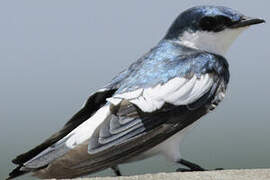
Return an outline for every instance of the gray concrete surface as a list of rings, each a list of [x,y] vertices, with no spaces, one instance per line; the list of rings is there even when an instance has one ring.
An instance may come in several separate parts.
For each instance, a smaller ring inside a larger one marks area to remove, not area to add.
[[[270,180],[270,169],[253,169],[249,170],[248,169],[244,170],[227,170],[217,171],[195,172],[187,172],[171,173],[167,173],[149,174],[133,176],[111,177],[106,177],[84,178],[78,178],[75,180]]]

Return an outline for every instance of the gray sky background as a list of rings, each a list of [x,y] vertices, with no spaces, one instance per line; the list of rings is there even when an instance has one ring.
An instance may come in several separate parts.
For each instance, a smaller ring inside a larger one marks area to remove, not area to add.
[[[192,6],[205,4],[222,5],[234,8],[249,16],[262,17],[268,21],[270,15],[269,6],[269,1],[237,1],[233,0],[215,1],[176,0],[162,1],[151,0],[147,1],[139,0],[133,1],[119,0],[109,1],[101,0],[81,1],[60,0],[54,1],[50,0],[42,1],[30,0],[18,1],[0,0],[0,7],[0,145],[0,180],[7,175],[9,170],[14,167],[10,162],[12,158],[38,144],[58,129],[79,109],[86,98],[94,91],[106,84],[115,75],[150,49],[163,37],[171,23],[180,12]],[[266,23],[251,28],[244,32],[233,45],[226,56],[230,64],[231,80],[226,98],[216,110],[202,119],[197,127],[186,138],[182,148],[182,153],[185,158],[192,160],[208,168],[270,168],[270,145],[269,94],[270,90],[269,36],[270,24]],[[121,166],[124,174],[133,174],[163,171],[174,171],[178,166],[166,161],[162,158],[157,157],[145,161]],[[106,171],[101,175],[110,175],[111,171]]]

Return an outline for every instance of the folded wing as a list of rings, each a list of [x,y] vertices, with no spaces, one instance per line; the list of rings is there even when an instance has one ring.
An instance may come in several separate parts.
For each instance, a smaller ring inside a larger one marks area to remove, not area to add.
[[[192,104],[198,100],[204,95],[213,87],[214,81],[212,74],[204,74],[199,77],[194,74],[192,78],[177,77],[163,84],[159,84],[153,87],[142,89],[138,89],[134,91],[121,94],[117,94],[107,100],[112,103],[112,115],[107,118],[95,132],[95,134],[91,137],[89,145],[89,153],[91,154],[99,152],[112,146],[116,146],[118,144],[123,143],[135,137],[145,134],[150,129],[152,129],[168,120],[166,119],[151,119],[150,117],[157,112],[162,111],[168,111],[164,105],[169,104],[173,107]]]
[[[64,126],[61,130],[54,134],[49,138],[39,145],[25,153],[18,156],[11,161],[19,166],[11,172],[9,178],[13,178],[33,170],[42,168],[55,159],[62,155],[69,150],[66,146],[62,143],[66,136],[70,133],[80,125],[89,119],[101,107],[106,103],[106,98],[111,97],[116,90],[117,89],[105,89],[107,90],[100,91],[95,93],[89,97],[85,104],[80,111],[73,116]]]

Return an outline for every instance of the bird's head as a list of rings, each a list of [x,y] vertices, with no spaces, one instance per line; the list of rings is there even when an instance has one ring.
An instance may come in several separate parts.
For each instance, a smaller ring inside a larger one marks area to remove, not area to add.
[[[198,6],[187,10],[180,14],[171,26],[168,32],[165,37],[165,39],[174,40],[183,45],[203,50],[220,55],[224,55],[227,50],[232,43],[241,32],[251,25],[257,24],[265,22],[263,19],[254,18],[250,18],[237,11],[230,8],[225,7],[221,6]]]

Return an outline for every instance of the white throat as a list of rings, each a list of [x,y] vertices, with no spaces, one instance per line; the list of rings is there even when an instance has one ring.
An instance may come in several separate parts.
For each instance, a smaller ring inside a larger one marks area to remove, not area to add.
[[[236,29],[227,29],[220,32],[211,32],[201,31],[193,32],[187,31],[183,33],[179,39],[178,43],[189,47],[207,51],[211,53],[219,54],[220,55],[224,56],[226,53],[228,49],[234,41],[246,28],[240,28]]]

